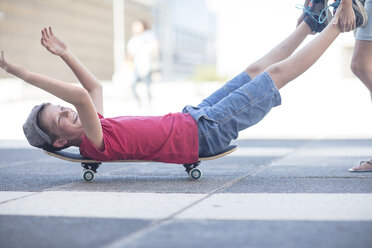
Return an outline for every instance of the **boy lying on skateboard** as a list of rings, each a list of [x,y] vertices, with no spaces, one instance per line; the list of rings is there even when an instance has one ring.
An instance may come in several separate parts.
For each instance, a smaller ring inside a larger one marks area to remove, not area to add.
[[[78,60],[64,42],[55,35],[51,27],[42,29],[41,44],[50,52],[60,57],[72,70],[83,87],[78,86],[32,72],[8,62],[1,52],[0,65],[4,70],[28,83],[48,92],[73,105],[77,111],[62,106],[44,103],[33,108],[23,127],[26,137],[31,145],[48,150],[62,149],[71,146],[77,146],[83,156],[99,161],[120,160],[148,160],[180,164],[196,162],[200,156],[209,156],[220,152],[238,137],[238,132],[258,123],[273,107],[280,105],[281,101],[279,89],[303,73],[316,62],[337,37],[340,33],[340,26],[331,19],[320,25],[314,25],[314,18],[305,19],[290,35],[259,60],[250,65],[242,72],[196,106],[186,106],[181,113],[171,113],[164,116],[123,116],[112,118],[103,118],[103,101],[102,86],[92,73]],[[357,18],[357,26],[363,25],[367,18],[359,1],[354,0],[353,9]],[[311,32],[321,32],[312,41],[296,53],[292,54]],[[315,11],[323,9],[316,6],[320,2],[310,7]]]

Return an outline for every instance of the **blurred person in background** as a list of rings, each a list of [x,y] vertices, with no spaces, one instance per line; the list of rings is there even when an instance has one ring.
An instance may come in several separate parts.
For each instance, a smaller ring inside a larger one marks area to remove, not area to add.
[[[133,94],[139,106],[141,106],[141,101],[140,97],[137,92],[137,84],[142,81],[146,84],[147,90],[147,94],[149,103],[151,103],[152,97],[151,90],[152,76],[152,72],[157,69],[158,63],[159,45],[156,37],[152,30],[148,29],[147,25],[142,21],[135,21],[132,25],[132,36],[129,41],[127,46],[128,58],[133,62],[133,66],[132,89]]]

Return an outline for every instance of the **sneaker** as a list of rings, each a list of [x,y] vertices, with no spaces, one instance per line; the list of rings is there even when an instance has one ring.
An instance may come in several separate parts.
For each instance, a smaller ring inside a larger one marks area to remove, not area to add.
[[[367,24],[368,18],[367,12],[366,11],[363,5],[364,5],[365,1],[363,0],[353,0],[352,2],[352,6],[355,14],[356,20],[356,28],[363,27]],[[333,13],[335,14],[336,11],[340,4],[341,0],[336,0],[334,3],[329,6],[329,7],[333,7]]]
[[[332,15],[327,6],[328,0],[311,0],[308,5],[304,10],[304,12],[306,16],[304,20],[313,32],[321,32],[328,24],[331,20],[332,19]]]

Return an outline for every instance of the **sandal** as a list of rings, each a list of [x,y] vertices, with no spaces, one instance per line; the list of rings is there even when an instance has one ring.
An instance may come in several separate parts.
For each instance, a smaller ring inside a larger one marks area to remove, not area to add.
[[[349,172],[372,172],[372,162],[371,160],[369,161],[362,161],[356,166],[350,169],[349,168]]]

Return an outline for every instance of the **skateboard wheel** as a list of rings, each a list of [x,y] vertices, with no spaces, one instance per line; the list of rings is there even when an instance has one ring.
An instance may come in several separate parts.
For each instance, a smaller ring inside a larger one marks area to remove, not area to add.
[[[86,182],[90,182],[93,181],[95,176],[93,171],[88,169],[84,169],[86,170],[83,170],[82,176],[84,181]]]
[[[189,175],[191,179],[197,180],[201,178],[202,176],[202,171],[200,169],[196,168],[195,168],[191,170],[190,169]]]

